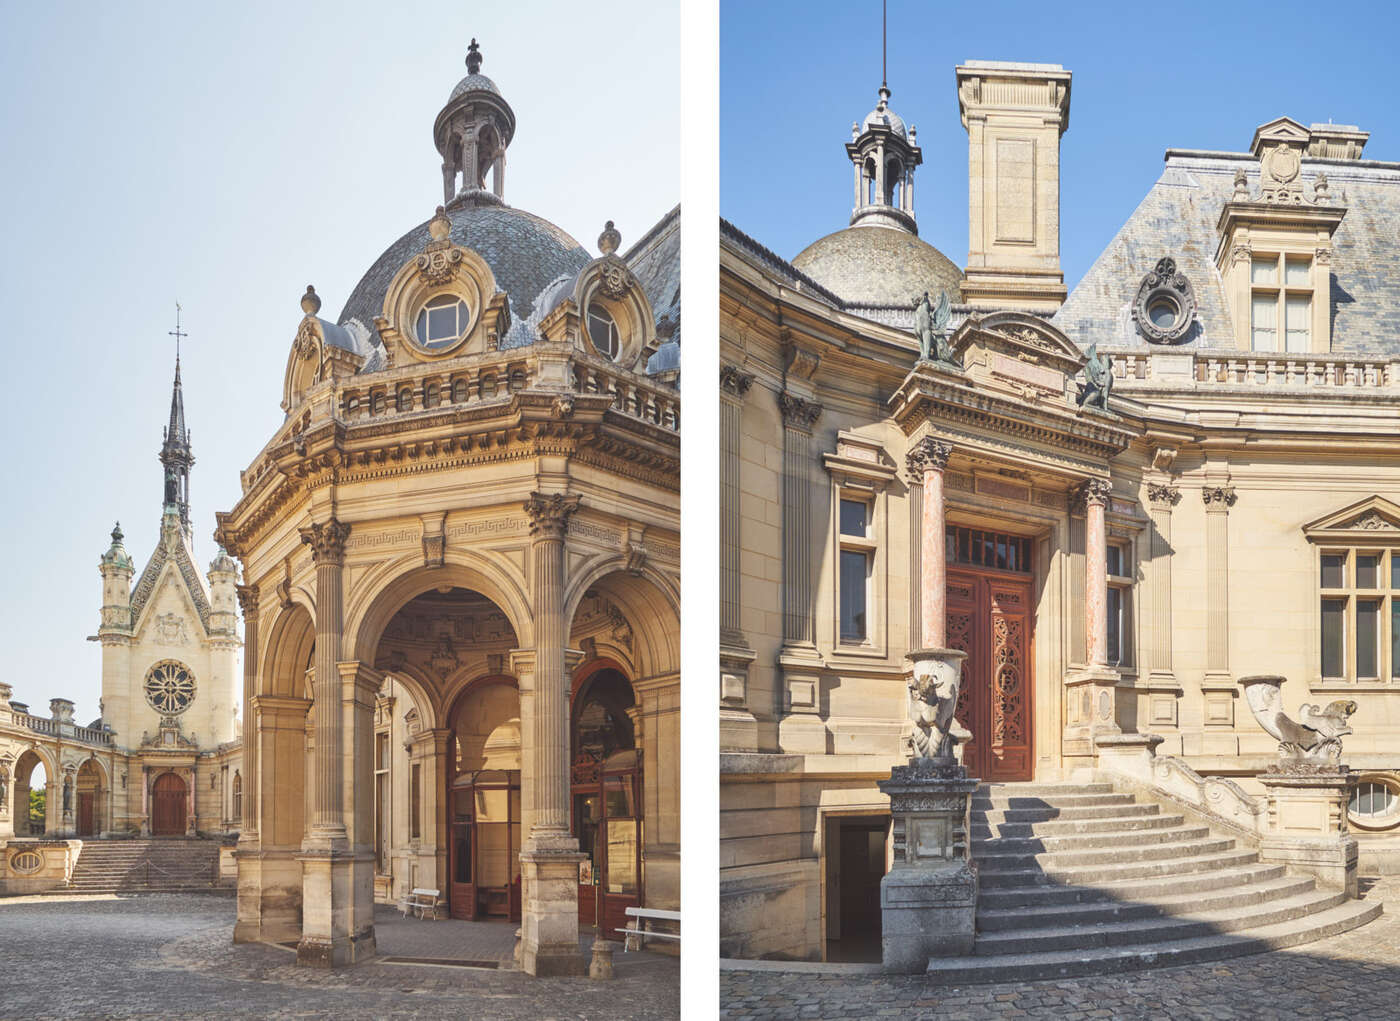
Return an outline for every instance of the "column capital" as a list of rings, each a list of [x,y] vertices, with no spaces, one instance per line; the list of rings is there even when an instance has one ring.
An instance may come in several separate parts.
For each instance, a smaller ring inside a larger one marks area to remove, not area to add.
[[[245,620],[250,622],[257,619],[259,607],[259,590],[255,584],[238,584],[236,588],[236,594]]]
[[[580,496],[561,493],[546,494],[534,492],[522,506],[530,520],[530,535],[551,538],[562,538],[566,533],[569,518],[577,511],[580,505]]]
[[[373,706],[375,699],[383,685],[383,674],[358,660],[337,662],[337,666],[342,682],[349,681],[354,684],[361,701],[368,705]]]
[[[298,530],[303,543],[311,546],[313,559],[316,564],[344,564],[345,544],[351,530],[351,526],[333,517],[322,523],[314,523],[308,527]]]
[[[1175,504],[1179,502],[1181,494],[1178,488],[1169,484],[1148,483],[1147,494],[1149,503],[1155,508],[1170,511]]]
[[[1089,505],[1107,507],[1112,490],[1111,480],[1095,478],[1084,481],[1070,493],[1070,508],[1073,513],[1084,513]]]
[[[785,427],[810,431],[823,410],[820,404],[797,396],[786,391],[778,393],[777,398]]]
[[[922,479],[923,473],[930,470],[943,471],[953,450],[952,444],[928,435],[912,446],[906,455],[906,464],[909,472],[916,479]]]
[[[1202,488],[1202,496],[1203,502],[1208,512],[1221,513],[1227,513],[1229,508],[1236,502],[1236,493],[1233,486],[1208,486]]]
[[[723,394],[741,398],[747,393],[755,378],[753,374],[743,372],[737,365],[725,364],[720,367],[720,387]]]

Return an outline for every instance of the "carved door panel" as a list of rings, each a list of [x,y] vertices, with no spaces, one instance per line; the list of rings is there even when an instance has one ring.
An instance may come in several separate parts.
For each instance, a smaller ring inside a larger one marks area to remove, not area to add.
[[[973,736],[963,746],[963,760],[971,775],[989,781],[1031,780],[1032,773],[1031,729],[1032,723],[1030,648],[1032,622],[1029,580],[996,573],[949,568],[947,586],[947,639],[949,646],[967,652],[956,718]]]

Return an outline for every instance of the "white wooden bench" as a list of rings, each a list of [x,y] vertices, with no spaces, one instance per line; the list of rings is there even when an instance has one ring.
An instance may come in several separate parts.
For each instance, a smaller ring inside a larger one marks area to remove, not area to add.
[[[425,912],[430,911],[434,919],[438,918],[440,890],[425,888],[414,888],[408,895],[400,900],[399,905],[401,915],[416,914],[420,919],[426,917]]]
[[[660,932],[651,930],[648,926],[654,920],[679,922],[681,918],[680,912],[667,910],[636,907],[626,907],[625,912],[631,922],[628,927],[615,930],[624,935],[624,951],[644,949],[646,937],[679,941],[681,937],[679,933]]]

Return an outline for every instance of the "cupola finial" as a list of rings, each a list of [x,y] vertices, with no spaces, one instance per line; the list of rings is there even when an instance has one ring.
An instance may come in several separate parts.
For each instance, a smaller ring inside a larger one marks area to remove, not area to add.
[[[306,291],[300,300],[301,307],[305,315],[312,316],[316,315],[319,311],[321,307],[321,299],[316,293],[313,285],[308,284]]]
[[[470,74],[474,75],[478,74],[482,63],[482,57],[479,46],[476,39],[472,38],[469,45],[466,60],[466,65]]]

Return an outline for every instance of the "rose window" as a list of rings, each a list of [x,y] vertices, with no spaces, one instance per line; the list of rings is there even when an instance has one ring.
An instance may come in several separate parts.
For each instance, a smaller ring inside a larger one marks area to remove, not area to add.
[[[157,711],[166,715],[174,715],[184,712],[193,700],[195,692],[195,681],[188,668],[176,661],[167,660],[156,664],[147,674],[144,688],[147,701]]]

